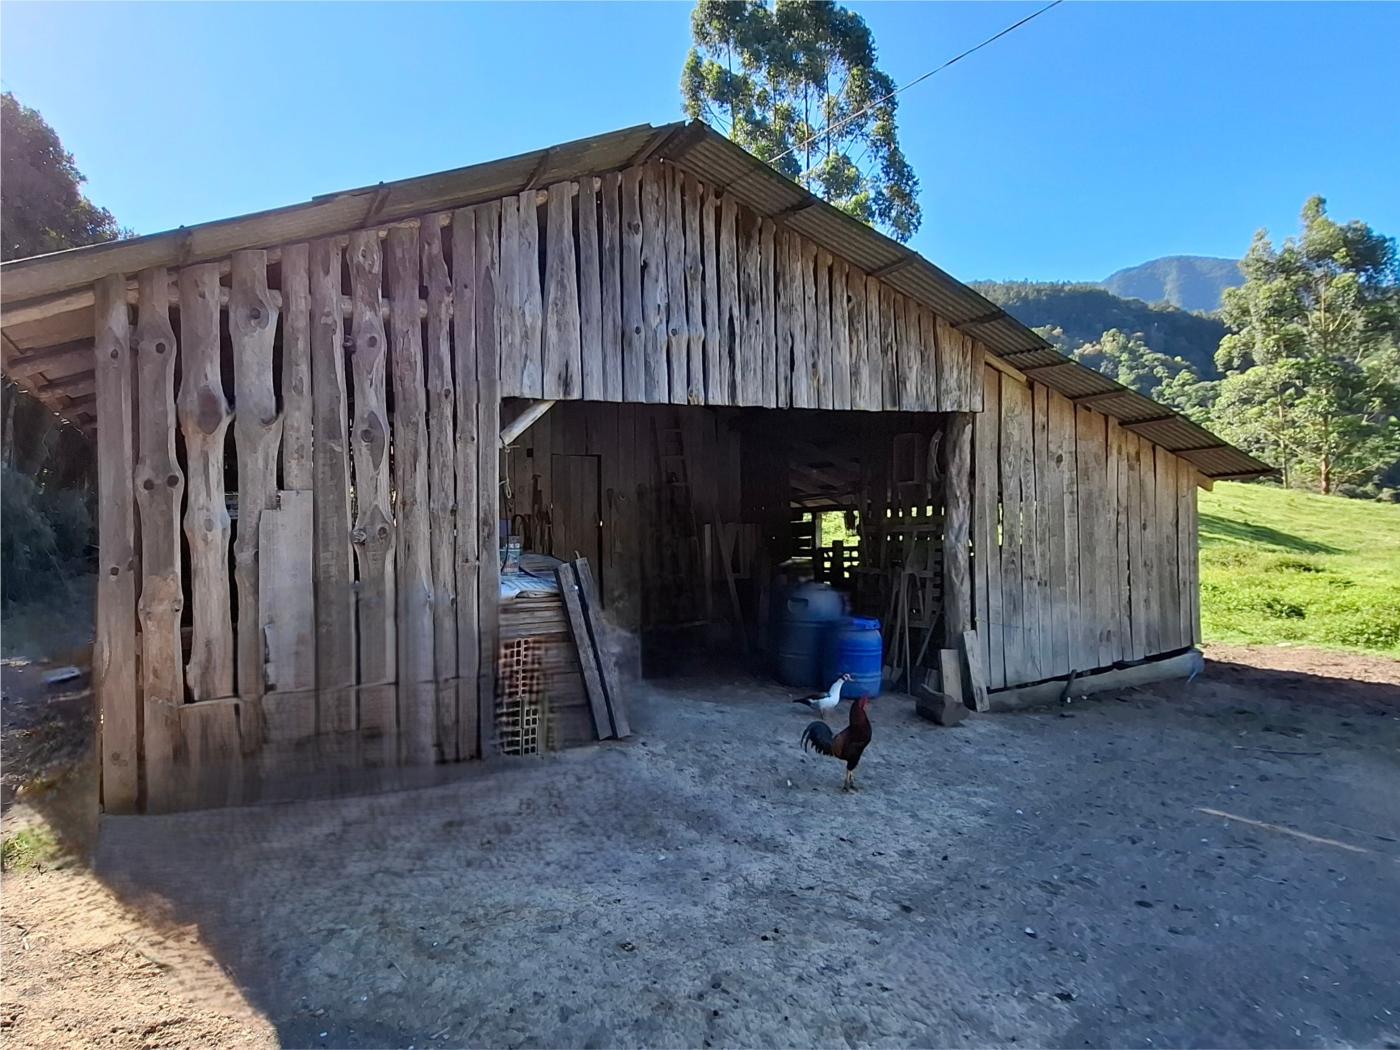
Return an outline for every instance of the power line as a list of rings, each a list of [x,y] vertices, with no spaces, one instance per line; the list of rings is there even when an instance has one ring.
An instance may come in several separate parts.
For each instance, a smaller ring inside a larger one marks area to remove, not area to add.
[[[852,114],[833,124],[816,132],[802,142],[796,144],[767,161],[771,166],[788,155],[835,131],[868,112],[875,107],[929,78],[1031,21],[1060,4],[1064,0],[1052,0],[1048,4],[984,40],[902,86],[897,88]]]

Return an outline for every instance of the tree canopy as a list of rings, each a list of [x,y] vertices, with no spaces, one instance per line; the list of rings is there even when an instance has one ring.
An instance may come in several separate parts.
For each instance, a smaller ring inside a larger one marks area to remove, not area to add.
[[[691,17],[693,43],[680,78],[684,110],[689,117],[718,124],[734,141],[834,205],[905,243],[921,224],[917,177],[901,151],[896,122],[895,82],[877,66],[874,38],[861,16],[828,0],[777,0],[771,7],[763,0],[698,0]]]
[[[11,92],[0,95],[0,169],[4,170],[0,188],[0,258],[7,260],[115,239],[121,232],[110,212],[91,203],[80,189],[85,180],[53,129],[36,110],[19,103]]]

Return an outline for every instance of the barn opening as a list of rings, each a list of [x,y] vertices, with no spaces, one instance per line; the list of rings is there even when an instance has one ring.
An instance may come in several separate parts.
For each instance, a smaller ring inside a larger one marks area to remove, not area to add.
[[[803,581],[818,581],[838,591],[851,615],[878,620],[888,640],[900,639],[886,660],[900,678],[908,664],[922,664],[943,628],[942,592],[945,413],[803,411],[574,401],[555,404],[503,450],[503,519],[529,560],[532,555],[589,558],[608,619],[637,637],[636,669],[649,678],[720,669],[773,675],[786,594]],[[504,419],[524,410],[507,401]]]

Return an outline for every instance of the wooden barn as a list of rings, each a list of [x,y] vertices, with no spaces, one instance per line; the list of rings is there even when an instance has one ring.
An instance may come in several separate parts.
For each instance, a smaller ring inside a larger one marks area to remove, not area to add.
[[[277,779],[328,762],[351,768],[451,762],[626,733],[595,706],[600,654],[579,642],[578,598],[609,631],[637,637],[646,674],[707,645],[759,668],[785,583],[808,573],[847,592],[852,610],[884,621],[887,667],[909,689],[940,665],[978,707],[1009,705],[1026,686],[1130,666],[1167,665],[1198,642],[1196,488],[1269,470],[1177,414],[1067,359],[995,306],[921,257],[822,202],[700,123],[636,127],[491,163],[314,198],[307,204],[5,264],[1,276],[4,373],[94,439],[99,470],[99,576],[94,675],[100,713],[102,800],[107,812],[159,811],[275,797]],[[594,578],[560,586],[551,559],[585,558]],[[523,681],[548,703],[528,718],[505,710]]]

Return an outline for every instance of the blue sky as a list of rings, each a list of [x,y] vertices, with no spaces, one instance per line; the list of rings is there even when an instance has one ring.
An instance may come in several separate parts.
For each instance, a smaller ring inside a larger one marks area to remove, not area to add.
[[[1291,233],[1304,198],[1321,192],[1336,218],[1362,218],[1386,233],[1400,235],[1399,4],[1112,4],[1066,3],[901,96],[901,134],[920,181],[925,225],[912,244],[958,277],[1096,280],[1123,266],[1166,254],[1239,255],[1258,226]],[[679,118],[678,74],[689,42],[689,4],[47,4],[9,0],[0,7],[0,81],[48,118],[89,178],[88,194],[142,234],[304,200],[313,195],[477,162],[636,123],[663,123]],[[925,4],[854,4],[874,31],[884,68],[901,85],[1040,6],[1036,3]]]

